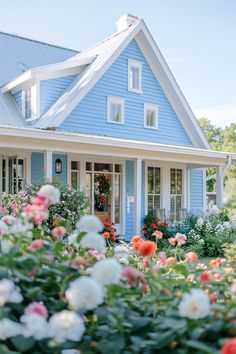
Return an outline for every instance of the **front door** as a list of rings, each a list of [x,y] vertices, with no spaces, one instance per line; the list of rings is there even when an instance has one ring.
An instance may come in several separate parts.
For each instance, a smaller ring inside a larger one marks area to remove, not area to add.
[[[88,197],[90,201],[90,213],[98,216],[99,219],[103,222],[107,219],[114,223],[118,233],[121,233],[121,189],[122,191],[121,184],[122,166],[119,164],[106,163],[86,162],[86,188]]]

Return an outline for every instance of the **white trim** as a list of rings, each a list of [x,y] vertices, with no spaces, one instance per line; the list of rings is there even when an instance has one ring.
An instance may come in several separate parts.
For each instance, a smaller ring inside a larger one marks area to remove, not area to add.
[[[151,129],[158,129],[158,115],[159,107],[157,105],[148,103],[144,103],[144,128]],[[154,126],[151,126],[147,125],[147,111],[151,111],[154,112]]]
[[[186,165],[183,169],[182,184],[183,182],[182,190],[183,188],[183,208],[188,208],[188,187],[187,172],[187,168]]]
[[[107,123],[118,124],[124,124],[124,111],[125,99],[120,97],[112,96],[107,96]],[[116,105],[120,105],[121,107],[121,114],[120,121],[115,121],[111,120],[111,106],[112,104]]]
[[[207,207],[207,203],[206,196],[207,192],[206,191],[206,169],[202,169],[203,173],[203,211],[205,212]]]
[[[189,213],[191,210],[191,195],[190,182],[191,178],[190,177],[190,173],[191,169],[189,168],[187,168],[187,191],[188,195],[187,204],[187,209]]]
[[[40,100],[39,93],[40,89],[39,88],[39,84],[38,82],[30,86],[26,87],[22,90],[22,114],[26,121],[27,122],[35,121],[39,116],[40,104],[39,98]],[[30,95],[31,103],[31,118],[26,118],[25,115],[25,104],[26,92],[29,88],[31,91],[31,97]]]
[[[52,177],[53,175],[52,171],[53,159],[53,155],[52,151],[47,150],[44,154],[44,162],[45,174],[45,178],[48,180],[52,181]]]
[[[144,93],[142,91],[142,65],[143,63],[139,61],[131,59],[128,59],[128,91],[131,92],[140,94]],[[133,88],[132,86],[130,70],[131,70],[131,67],[137,68],[139,71],[139,75],[138,73],[139,79],[138,78],[139,85],[140,87],[137,89]]]
[[[141,214],[142,196],[142,192],[141,194],[142,188],[141,189],[142,183],[142,160],[138,158],[139,159],[135,159],[134,168],[134,197],[135,201],[134,206],[134,210],[135,230],[135,235],[139,235],[141,231]]]

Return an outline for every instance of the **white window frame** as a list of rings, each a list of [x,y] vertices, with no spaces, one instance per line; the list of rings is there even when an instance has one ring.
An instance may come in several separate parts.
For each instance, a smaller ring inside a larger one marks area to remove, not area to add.
[[[136,93],[142,94],[142,62],[134,60],[129,59],[128,62],[128,91]],[[131,72],[131,67],[133,67],[138,68],[139,72],[139,86],[141,86],[137,89],[132,87]]]
[[[39,108],[38,99],[38,95],[39,89],[38,84],[34,84],[34,85],[22,89],[22,113],[25,118],[27,122],[32,121],[38,118],[38,106]],[[25,104],[26,92],[30,87],[31,89],[31,116],[30,118],[26,118],[25,115]]]
[[[144,106],[144,128],[151,129],[158,129],[158,117],[159,107],[157,105],[153,104],[145,103]],[[152,126],[147,125],[147,122],[146,117],[147,111],[153,111],[155,114],[155,124],[156,125]]]
[[[107,99],[107,121],[108,123],[117,124],[124,124],[124,108],[125,102],[124,98],[111,96],[108,96]],[[118,122],[116,121],[111,120],[111,106],[112,104],[116,104],[121,105],[121,121]]]

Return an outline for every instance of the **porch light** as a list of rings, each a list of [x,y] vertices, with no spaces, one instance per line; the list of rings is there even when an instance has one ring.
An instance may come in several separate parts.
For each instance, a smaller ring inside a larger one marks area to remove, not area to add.
[[[60,174],[62,173],[62,161],[60,159],[56,159],[55,162],[55,173]]]

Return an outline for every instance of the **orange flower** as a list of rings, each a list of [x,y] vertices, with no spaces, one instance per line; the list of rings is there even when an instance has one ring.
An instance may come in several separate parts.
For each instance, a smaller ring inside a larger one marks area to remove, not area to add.
[[[152,256],[155,252],[157,249],[157,248],[156,244],[152,241],[146,240],[148,241],[145,241],[141,242],[140,247],[139,245],[138,251],[141,256]]]
[[[136,251],[138,251],[140,247],[140,245],[144,242],[141,240],[139,241],[134,243],[133,245],[133,249]]]
[[[216,302],[217,301],[217,297],[216,293],[213,293],[209,295],[210,301],[212,303]]]
[[[236,338],[232,338],[232,339],[227,340],[221,349],[220,353],[223,354],[235,354],[236,352]]]
[[[185,259],[187,263],[192,263],[198,261],[198,255],[194,252],[189,252],[185,255]]]
[[[209,266],[211,267],[215,267],[219,265],[221,262],[221,258],[217,258],[209,262]]]
[[[142,239],[140,236],[136,235],[132,237],[134,238],[131,239],[131,244],[134,244],[143,240]]]
[[[105,232],[101,235],[106,239],[110,238],[110,233],[109,232]]]
[[[57,221],[55,219],[52,224],[53,228],[54,227],[57,225]]]

